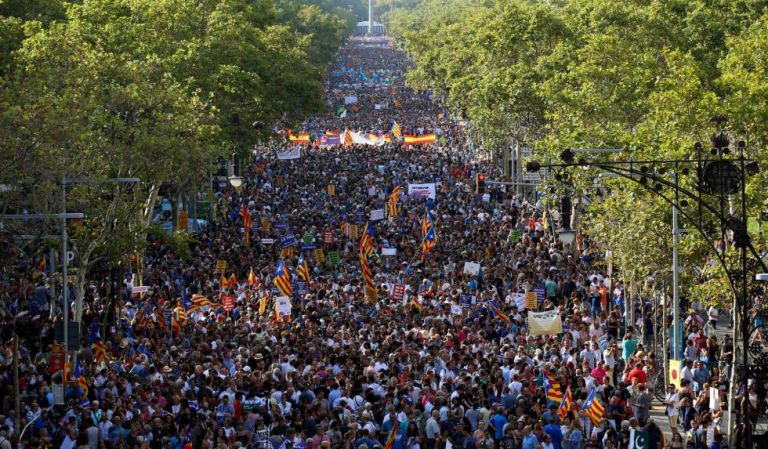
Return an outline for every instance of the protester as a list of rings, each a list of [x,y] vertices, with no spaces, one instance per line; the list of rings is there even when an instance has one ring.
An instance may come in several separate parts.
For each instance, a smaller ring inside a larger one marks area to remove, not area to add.
[[[11,337],[3,333],[0,449],[20,438],[11,429],[29,427],[19,443],[21,448],[158,449],[449,449],[511,449],[619,447],[628,440],[627,420],[648,421],[652,386],[648,376],[657,366],[626,322],[623,287],[598,269],[597,244],[583,235],[572,245],[564,245],[554,234],[559,215],[513,189],[487,186],[487,196],[475,192],[475,176],[501,177],[499,170],[481,157],[471,128],[433,101],[429,92],[413,92],[404,82],[408,59],[386,39],[349,42],[339,55],[326,83],[330,114],[306,120],[303,130],[281,130],[282,136],[257,148],[253,159],[242,166],[243,186],[236,188],[216,186],[212,224],[191,237],[190,252],[183,254],[160,235],[152,235],[140,265],[116,288],[100,279],[87,284],[83,306],[82,345],[69,369],[73,380],[61,394],[51,373],[50,352],[61,313],[44,281],[22,287],[18,277],[3,273],[5,321],[36,298],[37,333],[24,337],[19,359],[20,417],[14,414]],[[689,397],[669,386],[666,403],[670,424],[706,442],[720,442],[712,414],[697,418],[692,395],[717,382],[718,350],[707,339],[701,349],[691,338],[697,362],[705,352],[708,360],[683,375],[695,384]],[[389,143],[322,146],[320,137],[349,130],[388,136]],[[395,122],[403,134],[440,136],[430,145],[408,146],[393,134]],[[408,194],[408,184],[434,185],[434,197]],[[537,333],[528,312],[548,312],[536,325],[562,327]],[[302,145],[285,141],[304,131],[314,136]],[[301,148],[298,157],[280,158],[279,153]],[[374,219],[372,211],[391,211]]]

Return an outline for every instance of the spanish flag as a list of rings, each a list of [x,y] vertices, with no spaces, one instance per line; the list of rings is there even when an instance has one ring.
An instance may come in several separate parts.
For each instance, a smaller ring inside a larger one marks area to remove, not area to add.
[[[248,286],[252,286],[256,285],[257,281],[257,278],[254,272],[252,266],[249,273],[249,274],[247,278],[247,284]]]
[[[296,144],[303,144],[305,145],[310,143],[310,138],[309,133],[300,133],[296,135],[289,133],[288,136],[290,142]]]
[[[404,145],[420,145],[424,144],[425,145],[434,144],[436,141],[436,136],[433,132],[429,134],[426,134],[421,136],[405,135],[404,138]]]

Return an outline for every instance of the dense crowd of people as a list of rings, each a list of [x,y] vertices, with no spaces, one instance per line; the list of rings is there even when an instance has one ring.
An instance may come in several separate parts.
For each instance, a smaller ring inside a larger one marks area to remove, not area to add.
[[[43,317],[40,332],[21,341],[18,395],[13,380],[13,343],[5,337],[0,362],[0,449],[22,448],[153,449],[559,449],[692,448],[722,449],[731,340],[719,341],[696,312],[686,320],[685,364],[679,386],[669,385],[663,401],[672,433],[666,436],[649,416],[661,368],[652,344],[652,323],[626,321],[628,307],[639,317],[651,305],[626,303],[622,285],[598,267],[596,245],[583,236],[566,246],[553,233],[557,215],[509,190],[493,188],[493,194],[479,195],[473,183],[478,172],[497,177],[496,169],[478,158],[464,127],[422,93],[412,91],[403,84],[406,57],[396,49],[350,45],[342,50],[328,80],[329,115],[305,122],[308,131],[345,128],[388,133],[394,120],[412,132],[437,132],[448,139],[426,147],[401,145],[304,148],[299,160],[276,159],[277,144],[267,145],[245,168],[242,188],[218,187],[215,220],[192,239],[190,254],[184,258],[157,236],[151,238],[139,272],[130,273],[118,293],[95,281],[87,290],[82,323],[83,337],[61,405],[57,403],[49,364],[54,322],[61,321],[60,299],[51,297],[44,278],[28,286],[5,273],[2,298],[7,310],[29,310]],[[529,290],[537,293],[535,311],[558,310],[563,332],[532,336],[527,313],[515,299]],[[372,221],[370,212],[386,208],[395,186],[436,183],[436,197],[397,196],[397,213]],[[282,259],[294,288],[289,314],[276,305],[275,270]],[[364,233],[372,237],[374,250],[367,259],[375,287],[375,298],[365,292],[359,245]],[[335,114],[349,96],[356,96],[358,107],[342,118]],[[424,251],[424,226],[434,227],[434,248]],[[755,386],[740,385],[737,394],[752,398]],[[481,265],[480,271],[464,271],[466,261]],[[299,266],[308,267],[308,279],[299,276]],[[132,293],[138,285],[149,287],[145,294]],[[19,398],[21,415],[15,414],[14,400]],[[558,392],[571,403],[551,399]],[[582,407],[597,403],[587,414]]]

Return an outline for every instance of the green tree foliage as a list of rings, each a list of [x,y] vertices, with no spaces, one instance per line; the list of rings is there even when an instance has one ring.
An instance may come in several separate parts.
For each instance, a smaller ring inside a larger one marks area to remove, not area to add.
[[[487,147],[507,147],[513,138],[537,149],[536,158],[556,158],[563,149],[578,147],[624,147],[622,158],[680,158],[691,154],[695,141],[707,143],[713,130],[709,120],[715,114],[726,114],[730,119],[727,131],[746,141],[748,155],[764,163],[768,141],[768,76],[767,0],[633,0],[619,3],[607,0],[562,0],[547,2],[528,0],[424,0],[390,5],[386,23],[415,63],[407,78],[415,88],[430,89],[457,112],[465,115],[482,134]],[[670,206],[630,180],[611,181],[619,195],[591,204],[584,225],[627,256],[617,257],[616,263],[627,272],[637,273],[636,282],[669,266],[668,248],[671,232],[664,232],[657,238],[638,239],[670,224]],[[690,235],[686,236],[681,257],[698,269],[685,279],[688,292],[714,300],[731,296],[722,291],[724,271],[708,264],[713,253],[708,241],[694,235],[692,222]],[[753,212],[765,201],[765,174],[752,177],[748,187]],[[594,171],[573,170],[569,186],[579,192],[593,184]],[[689,177],[682,180],[683,186],[693,190],[695,182]],[[712,217],[703,217],[706,227],[713,226]],[[644,212],[621,217],[625,210]]]
[[[235,150],[248,152],[259,136],[258,121],[268,130],[278,120],[291,123],[323,109],[321,80],[327,63],[351,28],[350,18],[333,15],[337,8],[332,4],[301,6],[289,12],[269,0],[88,0],[70,3],[53,0],[36,0],[24,8],[15,0],[0,5],[1,90],[0,98],[0,183],[19,187],[4,196],[3,206],[43,211],[58,211],[62,206],[59,196],[61,178],[139,177],[141,185],[70,185],[67,209],[86,213],[84,226],[72,229],[72,246],[76,254],[78,296],[82,299],[84,283],[93,264],[114,261],[139,247],[146,234],[154,205],[162,185],[183,193],[207,178],[211,165]]]

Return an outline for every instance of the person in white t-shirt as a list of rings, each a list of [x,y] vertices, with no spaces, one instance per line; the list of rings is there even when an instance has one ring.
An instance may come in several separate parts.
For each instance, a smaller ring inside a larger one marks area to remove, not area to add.
[[[670,428],[676,432],[679,413],[678,406],[679,408],[679,396],[677,392],[674,384],[670,384],[667,391],[664,402],[666,406],[666,414],[668,417]]]
[[[708,310],[708,314],[709,322],[712,325],[713,329],[716,329],[719,316],[719,314],[718,310],[714,306],[710,306]]]

